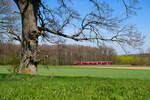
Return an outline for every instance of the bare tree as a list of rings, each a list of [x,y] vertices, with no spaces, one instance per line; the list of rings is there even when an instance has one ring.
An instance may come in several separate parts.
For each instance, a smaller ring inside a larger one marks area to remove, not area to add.
[[[0,41],[1,43],[4,39],[2,32],[1,34],[2,30],[1,32],[2,28],[4,28],[5,25],[6,27],[6,22],[4,20],[4,16],[9,12],[10,12],[9,6],[7,6],[9,2],[10,1],[6,1],[0,0]]]
[[[18,36],[22,34],[16,34],[17,31],[19,33],[21,28],[19,27],[22,25],[19,25],[20,23],[19,24],[20,20],[20,14],[15,13],[15,11],[13,11],[13,7],[14,7],[12,2],[10,1],[12,0],[0,0],[0,41],[3,42],[1,41],[5,42],[9,42],[7,40],[11,41],[20,39],[20,36]],[[14,32],[11,31],[13,30]],[[10,33],[11,32],[13,33]]]
[[[124,6],[126,10],[126,18],[116,17],[114,17],[113,9],[109,6],[111,4],[105,0],[87,0],[91,5],[93,9],[87,13],[84,17],[80,16],[81,14],[76,10],[72,7],[74,1],[72,0],[57,0],[57,3],[55,7],[54,7],[50,5],[54,5],[51,1],[47,2],[43,0],[14,0],[14,1],[19,9],[19,12],[21,16],[22,26],[22,33],[21,37],[14,31],[9,28],[8,32],[12,35],[13,35],[15,40],[19,40],[22,48],[21,51],[20,72],[23,73],[37,74],[37,66],[39,59],[37,58],[38,50],[37,50],[39,38],[40,36],[48,40],[51,39],[48,37],[55,36],[60,36],[78,41],[88,40],[89,41],[96,41],[98,44],[103,42],[104,41],[112,41],[126,43],[133,46],[140,44],[142,39],[141,33],[140,32],[134,30],[136,29],[132,26],[128,26],[130,25],[123,26],[122,23],[127,17],[135,13],[137,9],[136,6],[138,4],[138,0],[128,0],[128,2],[124,1],[126,0],[121,0],[121,1]],[[73,27],[74,32],[70,33],[66,33],[65,29],[69,27],[69,28]],[[104,36],[108,33],[113,33],[110,37],[106,37]],[[79,23],[80,24],[75,24],[75,23]]]
[[[60,37],[59,36],[55,42],[56,46],[57,44],[57,50],[56,48],[57,52],[57,56],[58,64],[61,65],[63,64],[63,60],[65,59],[64,51],[65,53],[65,40],[62,38]]]
[[[148,48],[147,51],[148,54],[150,54],[150,48]]]

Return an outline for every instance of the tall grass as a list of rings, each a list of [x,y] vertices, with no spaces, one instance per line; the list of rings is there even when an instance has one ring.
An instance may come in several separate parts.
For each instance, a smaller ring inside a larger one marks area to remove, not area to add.
[[[0,74],[0,96],[1,100],[149,100],[150,94],[150,82],[149,80],[145,80],[141,81],[142,80],[126,79],[118,79],[100,78],[80,77],[55,77],[52,79],[49,77],[24,75],[12,74]]]

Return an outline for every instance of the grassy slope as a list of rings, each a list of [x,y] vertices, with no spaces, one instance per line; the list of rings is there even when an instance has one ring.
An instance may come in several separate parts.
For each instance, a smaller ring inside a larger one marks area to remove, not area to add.
[[[56,76],[61,76],[78,77],[95,77],[104,78],[121,79],[135,79],[146,80],[150,80],[150,70],[142,70],[136,69],[138,70],[124,69],[108,69],[98,68],[94,68],[94,66],[85,66],[87,67],[83,66],[49,66],[49,68],[48,69],[42,66],[40,66],[38,71],[39,73],[39,75],[49,76],[53,75]],[[4,66],[2,67],[1,65],[0,69],[0,73],[8,73],[8,68],[9,70],[8,66]]]
[[[46,69],[41,66],[39,69],[39,74],[43,76],[39,76],[24,75],[14,74],[1,74],[4,73],[8,73],[6,67],[4,67],[0,66],[0,98],[3,100],[15,100],[13,99],[20,100],[42,100],[40,99],[47,100],[149,100],[150,94],[150,75],[149,77],[150,71],[148,70],[134,70],[114,69],[103,69],[76,67],[62,66],[64,67],[51,67],[48,69]],[[52,80],[50,76],[53,72],[54,77]]]

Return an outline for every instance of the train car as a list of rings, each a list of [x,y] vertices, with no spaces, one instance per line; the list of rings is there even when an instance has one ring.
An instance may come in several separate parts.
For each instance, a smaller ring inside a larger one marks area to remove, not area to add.
[[[113,64],[113,61],[76,61],[72,64],[77,65],[98,65],[109,64]]]

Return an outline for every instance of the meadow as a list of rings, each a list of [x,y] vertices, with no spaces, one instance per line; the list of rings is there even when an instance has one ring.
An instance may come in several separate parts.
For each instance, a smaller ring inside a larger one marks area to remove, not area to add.
[[[9,72],[10,68],[7,66],[0,66],[0,96],[1,100],[42,100],[40,99],[47,100],[150,100],[150,70],[126,69],[113,69],[95,68],[95,66],[50,66],[48,67],[40,66],[38,72],[39,70],[39,75],[35,76],[31,75],[15,74]]]

